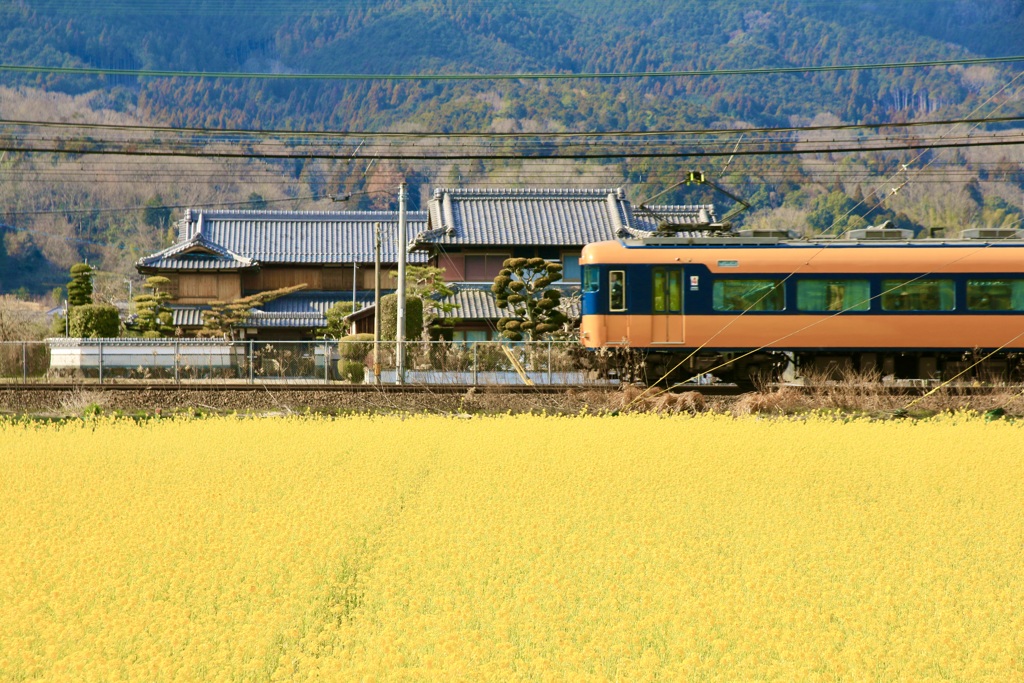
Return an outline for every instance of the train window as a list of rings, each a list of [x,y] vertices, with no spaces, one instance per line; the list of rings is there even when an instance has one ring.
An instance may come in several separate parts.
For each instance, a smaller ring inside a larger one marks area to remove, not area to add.
[[[583,267],[583,291],[588,292],[595,292],[599,291],[600,275],[599,267],[589,265]]]
[[[989,279],[987,280],[968,280],[966,295],[967,306],[968,310],[985,311],[1024,311],[1024,279]]]
[[[623,311],[626,309],[625,302],[625,272],[621,270],[618,270],[609,272],[609,309],[612,311]]]
[[[870,309],[870,285],[868,280],[829,280],[805,279],[797,282],[797,309],[801,311],[814,312],[843,311],[866,311]]]
[[[782,281],[772,280],[737,279],[733,280],[715,280],[713,287],[713,309],[719,311],[780,311],[785,309],[785,299]]]
[[[952,280],[915,280],[911,281],[891,280],[882,280],[881,308],[886,311],[952,311],[955,306],[954,284]]]
[[[652,272],[652,286],[653,308],[655,313],[676,312],[681,312],[682,282],[682,272],[678,269],[654,268]]]
[[[678,270],[673,270],[668,273],[668,292],[669,310],[673,312],[682,312],[682,272]]]
[[[667,308],[666,273],[664,268],[655,268],[653,271],[653,279],[652,283],[653,295],[653,307],[655,312],[666,312]]]

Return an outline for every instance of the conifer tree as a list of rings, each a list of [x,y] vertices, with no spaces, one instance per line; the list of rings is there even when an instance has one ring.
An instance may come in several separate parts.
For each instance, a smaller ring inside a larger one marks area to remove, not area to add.
[[[563,267],[560,263],[549,262],[542,258],[511,258],[504,261],[503,268],[495,279],[491,289],[495,296],[497,308],[509,311],[510,315],[499,320],[497,327],[502,336],[513,341],[534,341],[546,338],[552,333],[560,329],[568,321],[568,317],[558,309],[561,296],[560,290],[549,286],[562,278]]]

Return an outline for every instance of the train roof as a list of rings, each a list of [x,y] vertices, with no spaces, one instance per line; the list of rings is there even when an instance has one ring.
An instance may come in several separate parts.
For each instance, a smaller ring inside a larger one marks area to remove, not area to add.
[[[815,272],[843,273],[932,272],[938,273],[983,272],[1024,272],[1024,245],[1018,232],[1013,237],[998,239],[963,237],[954,239],[936,238],[898,240],[888,239],[792,239],[735,235],[715,237],[652,237],[640,239],[624,239],[588,244],[583,251],[581,264],[702,264],[714,272],[730,273]]]

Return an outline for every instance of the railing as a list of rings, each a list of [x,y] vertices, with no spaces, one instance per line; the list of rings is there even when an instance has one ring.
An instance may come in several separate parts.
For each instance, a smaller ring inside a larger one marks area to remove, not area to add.
[[[184,339],[58,339],[0,342],[0,385],[39,383],[68,383],[97,384],[138,382],[176,384],[212,383],[257,384],[398,384],[396,341],[379,343],[379,377],[375,373],[372,342],[216,340]],[[413,341],[404,343],[406,357],[404,385],[608,385],[611,380],[592,369],[592,354],[575,342],[435,342]]]

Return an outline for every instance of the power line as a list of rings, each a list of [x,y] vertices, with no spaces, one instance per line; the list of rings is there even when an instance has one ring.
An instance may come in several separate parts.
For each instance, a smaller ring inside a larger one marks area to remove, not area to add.
[[[242,206],[251,206],[253,201],[244,201],[205,203],[176,204],[172,205],[144,206],[103,208],[62,209],[19,211],[3,211],[3,216],[55,215],[96,214],[119,213],[141,211],[152,208],[161,209],[181,209],[192,208],[198,204],[205,207],[216,208]],[[264,204],[290,202],[308,200],[317,201],[329,198],[325,196],[306,195],[280,199],[263,200]],[[358,194],[371,194],[369,193],[354,193]]]
[[[546,132],[444,132],[428,131],[410,132],[354,130],[350,131],[324,131],[272,129],[221,129],[182,127],[20,120],[0,120],[0,126],[14,126],[155,133],[171,133],[218,136],[277,137],[309,137],[330,139],[352,137],[399,138],[487,138],[499,139],[532,138],[585,138],[656,137],[679,135],[693,136],[702,135],[739,135],[854,130],[874,130],[880,128],[906,128],[983,123],[1008,123],[1024,121],[1024,116],[1006,116],[1002,117],[900,122],[888,122],[810,126],[770,127],[731,129],[676,129],[644,131],[614,130],[610,131]]]
[[[668,158],[698,158],[732,156],[788,156],[804,154],[829,154],[921,150],[945,148],[963,148],[1024,145],[1024,134],[1015,138],[994,140],[965,140],[961,142],[931,142],[841,147],[815,147],[795,149],[696,151],[675,150],[662,152],[642,151],[579,153],[570,154],[554,153],[531,156],[520,154],[482,154],[452,153],[431,155],[403,153],[375,154],[351,154],[313,151],[285,153],[246,151],[233,152],[229,151],[175,149],[169,150],[107,149],[73,149],[53,147],[27,147],[11,145],[0,145],[0,152],[147,157],[193,157],[197,158],[323,160],[453,161],[577,160]]]
[[[370,81],[501,81],[524,80],[576,80],[705,77],[743,75],[779,75],[786,74],[918,68],[940,66],[964,66],[1001,63],[1012,63],[1024,61],[1024,56],[1006,56],[1000,57],[863,64],[729,69],[684,70],[639,72],[548,73],[436,74],[278,73],[132,69],[120,69],[85,67],[61,67],[33,65],[0,64],[0,72],[84,76],[133,76],[139,78],[198,78],[252,80],[297,80]]]

